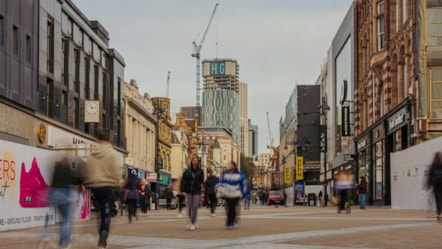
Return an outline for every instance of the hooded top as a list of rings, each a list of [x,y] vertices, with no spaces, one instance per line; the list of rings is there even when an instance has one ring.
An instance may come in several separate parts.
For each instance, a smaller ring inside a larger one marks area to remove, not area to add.
[[[119,187],[119,183],[121,170],[121,167],[118,163],[117,156],[115,151],[112,146],[110,142],[100,142],[97,146],[93,148],[90,154],[87,159],[87,166],[85,170],[84,179],[84,185],[89,188],[106,187]]]

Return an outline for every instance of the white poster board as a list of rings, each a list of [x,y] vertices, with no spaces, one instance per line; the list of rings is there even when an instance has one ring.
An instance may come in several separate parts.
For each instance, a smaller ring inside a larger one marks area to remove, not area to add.
[[[48,213],[49,220],[49,224],[53,224],[59,220],[56,210],[47,203],[47,196],[48,186],[50,186],[53,169],[55,162],[60,160],[65,156],[63,153],[46,150],[0,140],[0,231],[31,227],[44,225],[46,216]],[[84,189],[77,195],[78,201],[75,214],[77,219],[85,219],[89,218],[89,192]]]
[[[402,151],[396,152],[391,154],[391,204],[393,209],[412,209],[431,210],[435,209],[434,204],[434,199],[432,191],[427,191],[424,189],[424,185],[428,176],[428,170],[435,152],[442,150],[442,137],[440,137],[415,146],[414,146]]]

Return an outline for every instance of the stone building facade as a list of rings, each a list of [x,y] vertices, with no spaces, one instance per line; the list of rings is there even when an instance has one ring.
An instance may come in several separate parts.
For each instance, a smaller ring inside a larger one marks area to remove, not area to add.
[[[358,0],[354,3],[355,13],[355,135],[357,166],[357,175],[366,177],[369,181],[369,191],[368,198],[371,203],[377,203],[383,205],[391,205],[391,186],[390,153],[402,150],[442,134],[441,122],[442,110],[440,103],[442,96],[441,84],[442,80],[442,58],[440,37],[442,32],[440,27],[441,5],[438,1],[387,0],[375,1]]]

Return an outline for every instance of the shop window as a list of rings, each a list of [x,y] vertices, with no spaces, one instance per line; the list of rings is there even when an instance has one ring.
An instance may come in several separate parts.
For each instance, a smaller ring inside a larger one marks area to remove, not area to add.
[[[378,200],[383,199],[383,141],[380,141],[375,144],[375,190],[375,194],[374,198]]]

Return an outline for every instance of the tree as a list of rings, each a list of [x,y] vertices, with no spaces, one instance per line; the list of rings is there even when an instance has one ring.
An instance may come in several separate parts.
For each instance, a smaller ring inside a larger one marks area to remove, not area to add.
[[[254,169],[253,164],[250,159],[251,158],[247,157],[242,153],[240,155],[240,160],[241,170],[248,180],[251,181],[254,173]]]

